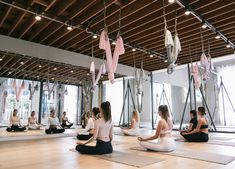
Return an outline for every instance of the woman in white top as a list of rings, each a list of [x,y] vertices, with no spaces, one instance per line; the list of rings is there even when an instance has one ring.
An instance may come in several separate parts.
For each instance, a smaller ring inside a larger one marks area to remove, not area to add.
[[[159,120],[156,130],[155,135],[146,138],[140,137],[138,137],[139,142],[140,140],[140,145],[145,148],[149,150],[157,151],[161,151],[166,152],[175,150],[175,144],[174,140],[171,135],[171,131],[173,127],[173,125],[172,121],[169,117],[169,113],[168,108],[166,105],[160,105],[158,109],[159,116],[161,117],[161,120]]]
[[[111,153],[113,152],[113,148],[111,142],[113,138],[113,125],[111,115],[111,106],[109,102],[107,101],[108,102],[103,102],[100,107],[101,117],[100,119],[96,120],[95,125],[94,134],[89,140],[84,143],[79,141],[77,144],[76,149],[79,152],[85,154],[106,154]],[[89,146],[85,145],[87,144],[94,140],[97,140],[96,145],[97,146]]]
[[[61,118],[61,122],[62,122],[61,126],[64,128],[71,128],[72,125],[73,127],[73,123],[71,123],[68,121],[68,117],[66,116],[66,112],[63,112],[63,114]],[[68,123],[68,124],[67,125],[67,123]]]
[[[18,111],[19,110],[15,109],[13,110],[13,114],[10,118],[10,128],[9,126],[6,130],[9,132],[14,131],[25,131],[26,129],[26,127],[21,126],[20,121],[20,119],[17,115]]]
[[[134,110],[132,116],[131,125],[129,129],[122,129],[123,134],[125,135],[134,136],[139,135],[139,127],[140,121],[139,114],[137,110]]]
[[[45,130],[46,134],[62,133],[66,130],[62,128],[59,122],[58,117],[56,117],[55,112],[54,110],[51,110],[51,113],[49,118],[48,119],[48,126],[49,128]]]
[[[99,112],[100,114],[99,108],[95,107],[94,107],[92,111],[93,112],[92,117],[91,116],[88,120],[88,123],[86,127],[82,132],[77,135],[77,139],[82,140],[87,140],[91,138],[93,136],[94,132],[94,125],[95,121],[99,118]]]
[[[35,130],[39,130],[41,126],[37,121],[36,117],[35,116],[35,111],[33,111],[32,110],[31,115],[28,119],[28,129]]]

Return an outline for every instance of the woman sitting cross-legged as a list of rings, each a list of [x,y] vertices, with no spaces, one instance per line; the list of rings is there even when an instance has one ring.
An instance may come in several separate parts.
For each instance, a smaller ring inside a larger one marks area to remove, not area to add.
[[[28,129],[33,130],[39,130],[41,126],[37,121],[37,120],[35,116],[35,111],[32,111],[30,117],[28,119]]]
[[[14,131],[16,132],[21,131],[25,131],[26,129],[26,127],[21,126],[20,121],[20,119],[17,115],[18,111],[19,110],[15,109],[13,110],[13,114],[10,118],[10,128],[9,126],[6,130],[9,132]]]
[[[139,129],[140,121],[139,114],[137,110],[134,110],[132,114],[132,116],[131,125],[129,129],[122,129],[122,133],[125,135],[134,136],[139,135]]]
[[[181,134],[187,141],[192,142],[207,142],[209,140],[208,131],[208,122],[205,116],[206,112],[205,114],[205,108],[203,107],[198,107],[198,122],[197,126],[193,131],[187,132],[182,132]]]
[[[138,137],[139,142],[140,140],[140,145],[148,150],[166,152],[175,150],[175,142],[171,135],[171,131],[173,127],[173,125],[172,121],[169,117],[168,107],[165,105],[160,105],[158,109],[159,116],[161,117],[161,120],[159,120],[156,130],[155,135],[146,138],[140,137]]]
[[[103,102],[100,107],[101,117],[100,119],[96,120],[95,124],[94,135],[88,140],[84,143],[79,141],[77,144],[76,149],[79,152],[85,154],[108,154],[113,152],[113,148],[111,142],[113,138],[113,125],[111,117],[111,106],[109,102],[107,101],[105,102]],[[87,144],[94,140],[97,140],[96,145],[97,146],[89,146],[85,145]]]
[[[61,119],[62,124],[60,125],[64,128],[71,128],[73,125],[73,123],[71,123],[68,121],[68,117],[66,116],[66,112],[64,111],[62,116]]]
[[[46,129],[45,132],[47,134],[62,133],[66,130],[62,128],[59,122],[58,117],[56,117],[55,112],[54,110],[51,110],[51,113],[49,118],[48,119],[48,127],[50,127]]]
[[[182,136],[182,133],[187,133],[192,131],[196,128],[198,123],[197,116],[197,111],[195,110],[191,110],[190,113],[191,120],[190,120],[188,129],[181,131],[180,133]]]
[[[92,117],[91,116],[88,120],[88,123],[85,129],[77,135],[77,139],[82,140],[87,140],[91,138],[93,136],[94,132],[94,125],[95,121],[99,118],[99,112],[100,114],[99,108],[95,107],[94,107],[92,111],[93,112]]]

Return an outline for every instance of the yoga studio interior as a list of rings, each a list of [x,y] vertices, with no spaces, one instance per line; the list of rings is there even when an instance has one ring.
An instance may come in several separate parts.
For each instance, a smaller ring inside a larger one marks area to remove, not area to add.
[[[235,0],[0,0],[0,169],[45,169],[49,168],[66,169],[88,168],[93,169],[132,169],[136,168],[153,169],[235,169],[235,4]]]

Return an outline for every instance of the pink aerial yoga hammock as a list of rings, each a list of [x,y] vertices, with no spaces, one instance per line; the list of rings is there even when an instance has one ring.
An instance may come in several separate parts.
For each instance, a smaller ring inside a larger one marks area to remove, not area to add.
[[[19,102],[20,97],[22,90],[26,89],[25,88],[25,84],[24,79],[22,82],[19,88],[19,91],[16,84],[16,79],[14,79],[13,84],[14,85],[12,85],[15,90],[15,93],[17,102]]]
[[[125,53],[125,51],[122,37],[119,35],[118,35],[114,52],[113,57],[112,59],[112,56],[111,49],[108,34],[107,29],[104,29],[101,33],[100,37],[99,48],[105,50],[107,61],[108,68],[109,70],[108,77],[112,84],[113,82],[114,84],[114,74],[116,70],[118,64],[119,56]]]
[[[210,64],[207,57],[206,56],[204,52],[203,52],[201,56],[201,60],[200,61],[202,66],[204,70],[203,71],[203,80],[207,80],[209,76],[210,70]]]
[[[199,89],[199,88],[201,84],[199,76],[198,64],[196,63],[194,66],[192,63],[192,74],[194,79],[194,83],[195,89]]]
[[[93,60],[91,63],[90,72],[92,75],[92,84],[91,91],[94,92],[96,88],[96,84],[97,85],[102,74],[105,74],[105,66],[104,62],[101,66],[100,64],[99,72],[97,76],[97,78],[95,78],[95,65]]]

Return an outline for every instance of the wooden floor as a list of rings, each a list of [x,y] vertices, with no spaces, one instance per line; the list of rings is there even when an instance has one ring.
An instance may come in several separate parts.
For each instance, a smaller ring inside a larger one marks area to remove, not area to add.
[[[69,149],[74,148],[76,144],[76,140],[71,137],[63,137],[65,138],[42,139],[38,140],[20,141],[12,141],[0,142],[0,169],[86,169],[105,169],[109,168],[118,169],[131,169],[136,167],[130,166],[113,162],[107,161],[94,157],[86,155],[82,155],[78,153],[70,151]],[[154,157],[164,159],[164,161],[143,167],[145,169],[214,169],[235,169],[235,160],[227,165],[222,165],[208,162],[165,155],[157,154],[153,152],[142,152],[128,149],[131,147],[138,146],[138,142],[135,137],[122,136],[114,135],[114,141],[123,143],[121,144],[114,145],[114,150],[116,150],[136,154]],[[191,150],[198,151],[222,154],[235,156],[235,147],[217,145],[194,143],[181,143],[177,144],[182,148]],[[234,135],[225,135],[231,138],[235,138]],[[217,134],[217,136],[225,136],[221,134]]]

